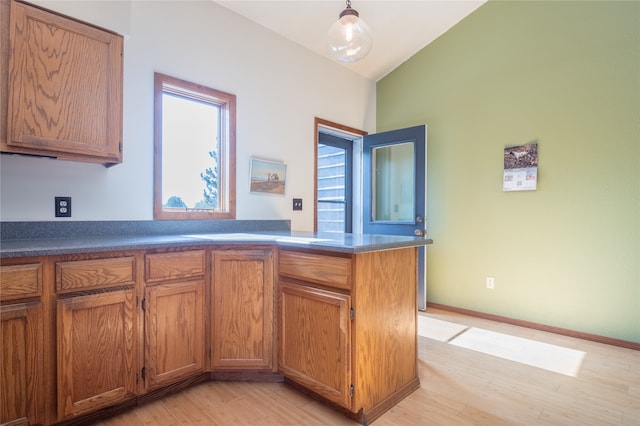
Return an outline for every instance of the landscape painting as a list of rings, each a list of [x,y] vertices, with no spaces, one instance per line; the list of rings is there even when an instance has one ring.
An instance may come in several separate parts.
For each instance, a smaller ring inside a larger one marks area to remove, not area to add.
[[[259,159],[253,158],[251,160],[251,169],[250,173],[251,177],[250,184],[250,191],[284,195],[285,191],[286,175],[286,164]]]

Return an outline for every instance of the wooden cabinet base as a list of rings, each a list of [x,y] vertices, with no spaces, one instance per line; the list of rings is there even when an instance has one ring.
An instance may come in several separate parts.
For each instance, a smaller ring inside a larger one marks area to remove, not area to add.
[[[240,381],[263,382],[284,382],[284,377],[280,374],[269,371],[218,371],[210,373],[210,377],[212,381]]]
[[[146,394],[131,398],[116,405],[65,421],[59,422],[54,426],[62,426],[83,425],[113,416],[125,411],[160,399],[196,385],[210,381],[243,381],[266,382],[283,382],[302,393],[321,402],[347,417],[363,425],[367,426],[421,386],[418,378],[406,384],[377,405],[366,411],[362,410],[354,413],[299,384],[279,374],[270,372],[227,372],[202,373],[180,382],[163,388],[152,391]]]
[[[90,424],[96,421],[111,417],[135,407],[138,405],[136,397],[131,397],[131,398],[121,402],[116,405],[111,406],[80,416],[67,420],[56,423],[53,424],[56,426],[78,426]]]
[[[357,413],[355,416],[347,415],[360,423],[366,425],[372,422],[394,406],[403,399],[420,387],[420,383],[418,378],[416,378],[389,396],[384,400],[375,406],[365,412]]]
[[[137,399],[137,405],[142,405],[181,391],[195,385],[209,381],[209,373],[200,373],[191,377],[175,383],[171,385],[160,388],[139,396]]]
[[[335,403],[322,396],[315,393],[304,386],[297,383],[289,378],[285,378],[284,382],[299,391],[317,400],[359,423],[365,426],[371,423],[421,386],[418,377],[399,389],[377,405],[366,411],[362,410],[356,413],[354,413]]]
[[[193,386],[199,384],[209,381],[209,373],[201,373],[199,374],[180,382],[163,388],[157,389],[146,394],[131,398],[127,400],[112,406],[84,415],[75,417],[72,419],[55,423],[55,426],[85,425],[108,418],[130,409],[155,401]]]

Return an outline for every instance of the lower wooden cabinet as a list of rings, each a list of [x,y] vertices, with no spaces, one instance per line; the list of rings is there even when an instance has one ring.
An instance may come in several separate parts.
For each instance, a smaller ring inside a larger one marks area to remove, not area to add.
[[[350,295],[311,287],[280,282],[279,321],[280,328],[279,339],[279,369],[283,374],[316,393],[346,408],[351,408],[351,344]]]
[[[214,250],[212,256],[212,282],[210,311],[211,319],[211,365],[213,370],[275,370],[274,353],[274,254],[272,248],[262,249],[255,248],[238,250]]]
[[[43,364],[43,339],[42,306],[40,301],[0,306],[0,336],[2,344],[0,346],[0,399],[1,403],[0,420],[0,425],[22,425],[37,424],[42,421],[44,408],[43,401],[44,395],[42,386],[44,377]]]
[[[134,325],[135,293],[134,288],[101,293],[58,298],[57,303],[57,395],[59,417],[63,419],[100,409],[115,404],[135,395],[136,368],[135,370]]]
[[[364,424],[371,422],[420,385],[417,373],[416,247],[350,254],[303,249],[280,249],[267,245],[225,246],[213,248],[192,247],[110,253],[77,254],[2,260],[0,278],[0,426],[70,423],[82,423],[109,411],[163,395],[166,390],[209,378],[270,377],[266,372],[300,386],[343,408],[346,413]]]
[[[280,250],[279,255],[279,371],[289,380],[344,408],[349,415],[364,424],[374,420],[400,400],[419,387],[417,364],[417,254],[415,247],[345,255],[307,250]]]
[[[171,384],[200,372],[204,372],[204,344],[205,340],[204,325],[204,280],[169,283],[146,287],[145,304],[145,354],[144,379],[148,390]]]
[[[205,270],[206,254],[204,250],[172,250],[145,254],[145,287],[142,307],[144,311],[144,365],[142,371],[146,390],[152,390],[175,383],[205,371],[205,365]]]
[[[135,398],[136,392],[137,335],[136,286],[136,259],[134,253],[109,253],[67,255],[51,258],[50,262],[55,274],[52,282],[46,283],[53,296],[51,308],[55,326],[51,328],[55,348],[52,356],[56,360],[50,364],[55,370],[55,380],[53,404],[57,411],[53,419],[59,421],[72,419]]]
[[[11,265],[4,261],[0,271],[0,426],[40,424],[46,422],[45,407],[45,380],[44,357],[45,348],[44,337],[44,308],[42,300],[43,282],[43,265],[39,259],[22,259]]]

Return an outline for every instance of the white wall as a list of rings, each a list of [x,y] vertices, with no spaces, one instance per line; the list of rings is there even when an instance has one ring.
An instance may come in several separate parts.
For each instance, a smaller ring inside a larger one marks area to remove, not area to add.
[[[34,221],[65,220],[53,218],[53,201],[55,196],[72,196],[72,220],[153,220],[153,73],[157,71],[235,94],[237,99],[237,219],[291,219],[292,229],[310,231],[313,227],[313,184],[314,116],[371,132],[375,129],[375,83],[301,47],[208,1],[135,1],[129,2],[89,1],[38,1],[44,6],[125,34],[124,93],[124,162],[109,169],[98,165],[4,155],[0,157],[0,217],[2,221]],[[249,160],[251,156],[281,161],[288,165],[286,192],[284,196],[249,193]],[[304,199],[303,212],[292,212],[291,205],[293,197]]]

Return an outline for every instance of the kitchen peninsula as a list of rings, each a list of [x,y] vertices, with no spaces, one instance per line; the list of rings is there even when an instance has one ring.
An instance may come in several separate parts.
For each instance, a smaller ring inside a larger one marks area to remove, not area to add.
[[[0,390],[15,399],[2,408],[2,422],[22,419],[27,424],[73,423],[107,415],[207,380],[282,380],[320,399],[364,424],[370,423],[419,386],[417,367],[416,267],[417,247],[431,243],[429,239],[382,235],[290,233],[287,222],[271,221],[260,222],[222,221],[215,225],[163,223],[161,229],[152,222],[60,222],[48,227],[43,223],[2,223],[0,293],[3,341],[16,343],[2,346],[2,359],[13,359],[11,374],[3,374]]]

